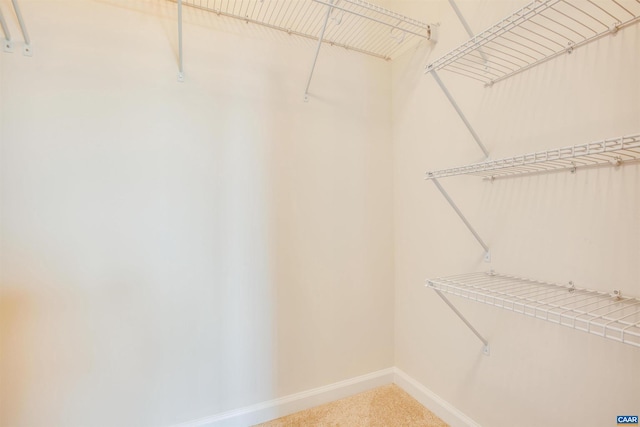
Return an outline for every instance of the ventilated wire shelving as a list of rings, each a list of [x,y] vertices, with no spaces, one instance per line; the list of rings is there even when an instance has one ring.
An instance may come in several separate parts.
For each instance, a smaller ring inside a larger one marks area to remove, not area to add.
[[[464,166],[428,172],[425,179],[434,179],[465,174],[481,176],[488,179],[518,175],[541,173],[557,170],[583,168],[604,165],[618,165],[625,162],[636,161],[640,160],[640,133],[601,141],[538,152],[496,160],[491,160]]]
[[[216,14],[240,19],[248,23],[257,24],[296,35],[317,40],[324,25],[327,8],[331,7],[330,21],[323,35],[323,42],[337,46],[389,60],[417,41],[431,38],[431,29],[429,25],[367,2],[359,0],[290,0],[183,0],[184,5],[199,8]]]
[[[437,291],[455,295],[576,329],[635,346],[640,348],[640,299],[626,297],[616,290],[609,294],[597,291],[577,288],[570,284],[566,286],[493,273],[494,272],[464,274],[427,280],[427,286]]]
[[[427,66],[427,71],[444,70],[478,80],[488,85],[495,83],[565,53],[571,53],[574,49],[608,34],[615,34],[618,30],[639,20],[640,16],[640,0],[535,0],[530,3]]]

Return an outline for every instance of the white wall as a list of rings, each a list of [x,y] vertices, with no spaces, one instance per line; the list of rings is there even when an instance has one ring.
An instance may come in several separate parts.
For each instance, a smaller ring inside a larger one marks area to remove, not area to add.
[[[34,44],[34,57],[0,53],[1,222],[0,355],[0,426],[170,425],[263,401],[393,366],[393,272],[390,65],[382,61],[332,48],[323,49],[312,84],[312,100],[306,105],[302,98],[315,43],[184,7],[185,83],[177,83],[175,3],[149,0],[21,1]],[[0,5],[8,16],[9,0],[0,0]]]
[[[493,263],[485,265],[481,248],[431,182],[422,181],[425,171],[482,161],[482,153],[431,76],[422,74],[422,67],[468,38],[448,3],[444,2],[402,2],[406,12],[413,12],[418,18],[437,15],[442,23],[440,41],[432,51],[425,45],[393,63],[394,222],[395,226],[396,322],[396,365],[482,425],[494,427],[513,426],[613,425],[616,415],[640,412],[640,352],[637,348],[451,296],[451,300],[491,342],[491,357],[481,355],[481,344],[434,292],[423,286],[426,278],[494,268],[498,272],[563,283],[573,280],[577,286],[608,291],[618,288],[625,294],[640,296],[640,170],[638,165],[483,182],[474,176],[442,179],[441,183],[491,248]],[[486,89],[480,84],[443,71],[439,74],[495,158],[583,143],[640,131],[640,28],[637,24],[610,36]],[[482,30],[523,3],[486,0],[457,2],[473,29]]]

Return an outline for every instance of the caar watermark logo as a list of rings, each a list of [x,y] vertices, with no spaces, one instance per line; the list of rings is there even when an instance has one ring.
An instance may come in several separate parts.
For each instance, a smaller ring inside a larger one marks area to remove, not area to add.
[[[638,416],[617,416],[617,424],[620,425],[625,425],[629,424],[630,425],[638,425]]]

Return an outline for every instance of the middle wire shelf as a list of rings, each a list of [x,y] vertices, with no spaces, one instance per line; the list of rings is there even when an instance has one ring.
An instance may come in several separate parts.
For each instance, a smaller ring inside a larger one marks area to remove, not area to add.
[[[459,175],[474,175],[490,179],[510,176],[532,174],[561,170],[607,165],[618,165],[622,163],[640,160],[640,133],[586,144],[571,146],[495,160],[491,160],[464,166],[427,172],[426,180]]]
[[[640,348],[640,299],[624,297],[617,291],[607,293],[543,282],[489,272],[490,273],[472,273],[427,280],[427,286],[439,292],[447,293],[530,316],[635,346]]]

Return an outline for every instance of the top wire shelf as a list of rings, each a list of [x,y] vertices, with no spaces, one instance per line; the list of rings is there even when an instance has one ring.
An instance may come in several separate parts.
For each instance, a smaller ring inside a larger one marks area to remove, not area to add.
[[[471,78],[482,82],[489,86],[493,84],[565,53],[571,53],[574,49],[608,34],[616,33],[620,29],[637,21],[640,17],[640,0],[535,0],[427,66],[426,71],[444,70]]]
[[[331,7],[330,20],[323,37],[325,43],[388,60],[392,59],[419,40],[431,39],[431,26],[381,7],[361,0],[183,0],[183,4],[189,6],[209,11],[219,15],[240,19],[248,23],[252,23],[315,40],[319,37],[328,8]]]
[[[464,166],[427,172],[426,180],[459,175],[472,175],[481,176],[488,180],[502,177],[550,172],[550,171],[582,168],[605,165],[618,165],[625,162],[636,161],[640,160],[640,133],[601,141],[538,152],[496,160],[491,160]]]
[[[475,301],[495,306],[555,323],[635,346],[640,348],[640,299],[625,297],[617,290],[607,293],[577,288],[570,284],[566,286],[532,280],[489,272],[491,273],[473,273],[427,280],[427,286],[435,290],[463,297]]]

